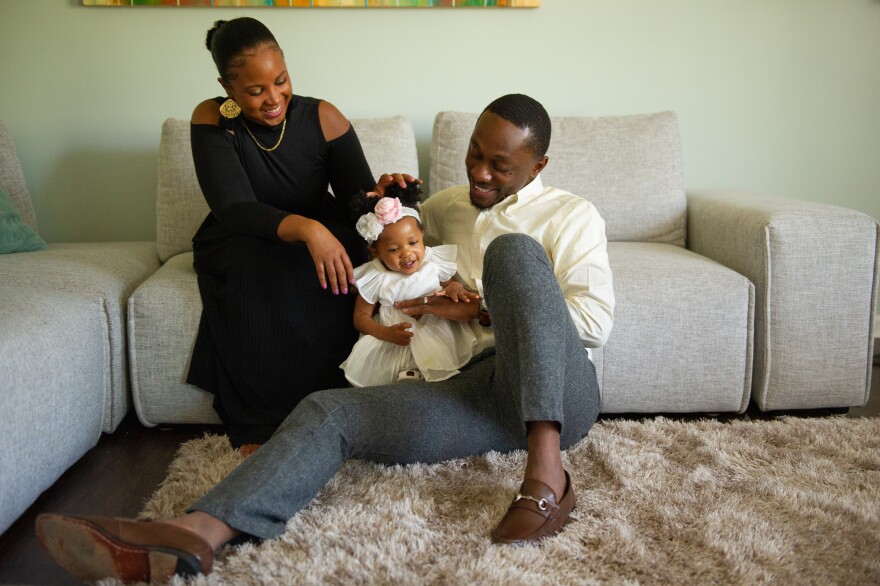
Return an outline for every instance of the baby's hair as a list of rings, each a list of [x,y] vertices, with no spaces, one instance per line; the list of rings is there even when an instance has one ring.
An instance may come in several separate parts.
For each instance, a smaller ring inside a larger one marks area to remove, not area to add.
[[[422,191],[419,183],[411,182],[404,189],[395,183],[385,189],[384,197],[398,198],[403,206],[415,208],[421,203],[421,197]],[[351,205],[352,216],[355,221],[366,213],[373,212],[377,204],[382,198],[378,197],[367,197],[366,191],[359,191],[352,200]]]

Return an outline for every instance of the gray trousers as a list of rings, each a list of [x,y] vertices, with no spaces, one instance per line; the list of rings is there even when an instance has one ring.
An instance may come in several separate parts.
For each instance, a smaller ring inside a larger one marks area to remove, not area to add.
[[[493,240],[484,257],[484,290],[496,338],[495,352],[486,352],[466,366],[459,375],[442,382],[407,382],[377,387],[332,389],[313,393],[300,402],[275,433],[272,438],[190,509],[210,514],[244,533],[266,539],[282,534],[287,520],[309,503],[348,458],[356,458],[388,464],[432,463],[494,451],[503,452],[526,448],[526,422],[548,420],[560,423],[563,449],[584,438],[599,414],[599,394],[595,371],[577,335],[545,251],[531,237],[511,233]]]

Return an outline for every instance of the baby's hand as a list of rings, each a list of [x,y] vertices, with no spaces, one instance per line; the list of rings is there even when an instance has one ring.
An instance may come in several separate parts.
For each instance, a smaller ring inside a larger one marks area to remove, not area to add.
[[[456,281],[451,281],[445,288],[439,291],[435,292],[435,296],[445,296],[457,303],[460,301],[467,303],[473,300],[477,300],[481,297],[477,293],[466,290],[462,284]]]
[[[406,346],[410,345],[411,340],[414,335],[414,333],[408,330],[413,326],[407,322],[403,322],[390,326],[386,326],[385,330],[385,334],[382,338],[383,340],[397,345]]]

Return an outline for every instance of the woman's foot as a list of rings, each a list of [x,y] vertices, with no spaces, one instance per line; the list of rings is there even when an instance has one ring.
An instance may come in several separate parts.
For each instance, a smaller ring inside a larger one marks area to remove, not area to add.
[[[239,451],[241,455],[247,458],[260,448],[262,444],[249,443],[251,444],[244,444],[239,447]]]

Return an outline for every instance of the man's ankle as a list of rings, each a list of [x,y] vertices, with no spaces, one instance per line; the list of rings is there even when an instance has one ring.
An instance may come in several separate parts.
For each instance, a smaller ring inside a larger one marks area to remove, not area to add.
[[[524,479],[530,479],[539,481],[545,484],[551,488],[560,500],[565,490],[566,481],[565,472],[560,459],[557,464],[552,464],[543,462],[532,466],[527,465],[524,475]]]
[[[524,478],[537,480],[547,485],[561,498],[565,488],[565,474],[561,458],[559,424],[554,421],[533,421],[527,423],[527,430],[528,456]]]
[[[238,536],[240,532],[232,528],[220,520],[206,513],[199,511],[187,514],[181,517],[170,519],[165,522],[179,526],[189,530],[196,534],[209,543],[215,551],[221,546]]]

